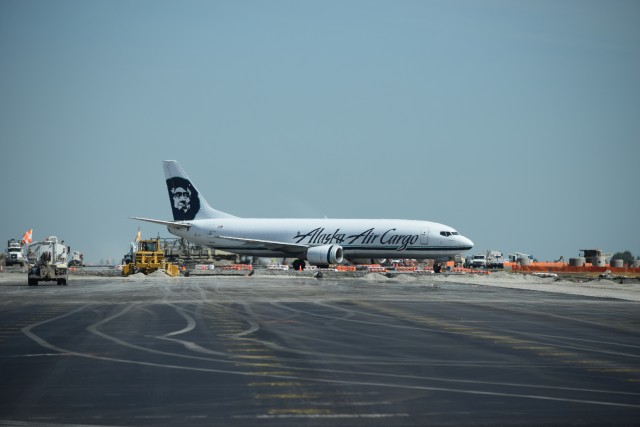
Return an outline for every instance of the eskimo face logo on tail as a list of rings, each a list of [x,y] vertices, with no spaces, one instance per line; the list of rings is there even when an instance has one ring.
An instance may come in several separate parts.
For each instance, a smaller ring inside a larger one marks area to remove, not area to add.
[[[172,208],[174,220],[193,220],[200,209],[200,202],[198,193],[191,183],[186,179],[179,177],[174,177],[166,180],[168,190]]]

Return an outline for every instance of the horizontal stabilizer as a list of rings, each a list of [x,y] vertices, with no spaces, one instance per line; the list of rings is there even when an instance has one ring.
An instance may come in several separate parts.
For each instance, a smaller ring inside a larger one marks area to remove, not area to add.
[[[150,219],[146,218],[134,217],[130,217],[131,219],[143,221],[153,223],[160,224],[175,228],[184,228],[188,229],[192,225],[190,223],[184,222],[178,222],[162,220]]]

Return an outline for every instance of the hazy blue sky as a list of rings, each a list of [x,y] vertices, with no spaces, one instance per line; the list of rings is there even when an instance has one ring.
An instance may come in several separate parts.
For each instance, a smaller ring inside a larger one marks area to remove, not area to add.
[[[475,242],[475,250],[521,251],[545,260],[578,256],[581,248],[640,252],[640,1],[461,1],[57,1],[1,0],[0,5],[0,176],[4,192],[0,232],[5,241],[33,227],[35,240],[56,234],[92,262],[121,258],[140,225],[143,236],[170,236],[164,227],[127,219],[131,216],[171,219],[161,160],[177,159],[214,207],[239,216],[426,219],[452,226]]]

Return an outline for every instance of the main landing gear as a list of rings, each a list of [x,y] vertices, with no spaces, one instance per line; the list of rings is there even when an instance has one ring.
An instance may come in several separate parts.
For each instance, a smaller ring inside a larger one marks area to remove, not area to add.
[[[300,259],[297,259],[293,261],[293,269],[296,271],[300,271],[305,269],[306,264],[304,260]]]

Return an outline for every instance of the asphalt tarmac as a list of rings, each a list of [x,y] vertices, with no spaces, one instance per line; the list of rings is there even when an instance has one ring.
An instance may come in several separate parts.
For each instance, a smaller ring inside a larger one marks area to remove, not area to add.
[[[182,277],[111,278],[71,277],[66,288],[51,283],[29,288],[21,274],[5,274],[0,283],[0,425],[183,426],[461,426],[542,426],[640,425],[640,302],[449,282],[415,283],[268,277]]]

